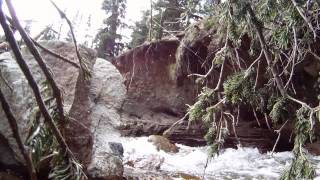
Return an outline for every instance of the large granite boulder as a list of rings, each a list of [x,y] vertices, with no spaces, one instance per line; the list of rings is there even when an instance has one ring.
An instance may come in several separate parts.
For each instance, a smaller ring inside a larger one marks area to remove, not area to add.
[[[76,68],[50,55],[43,51],[41,53],[63,93],[65,110],[68,115],[70,120],[65,125],[65,137],[70,148],[74,153],[77,158],[94,177],[100,179],[107,179],[110,177],[122,177],[123,169],[121,158],[121,144],[114,148],[120,135],[115,131],[113,127],[119,124],[120,117],[117,111],[121,107],[122,101],[126,93],[122,78],[113,65],[105,60],[99,58],[95,65],[96,57],[94,51],[84,47],[80,47],[80,53],[88,68],[92,73],[92,78],[86,80],[81,72]],[[18,121],[19,128],[23,141],[25,141],[31,125],[30,121],[33,111],[36,106],[32,91],[10,52],[0,54],[0,68],[3,79],[0,79],[0,86],[9,102]],[[8,123],[1,107],[0,110],[0,171],[8,169],[16,171],[21,171],[20,174],[26,175],[23,159],[20,154]],[[54,51],[78,64],[78,61],[75,50],[72,44],[61,42],[42,42],[42,45]],[[36,81],[40,84],[45,80],[44,76],[30,53],[24,48],[22,48],[23,56],[28,64]]]
[[[98,58],[93,68],[93,75],[90,88],[90,99],[92,100],[90,117],[92,120],[92,126],[91,130],[94,135],[94,141],[92,161],[88,168],[89,175],[93,178],[112,179],[122,179],[123,169],[121,156],[123,152],[122,144],[115,142],[120,140],[120,133],[115,128],[120,125],[120,116],[119,111],[126,96],[126,89],[123,83],[123,78],[116,68],[109,62],[103,59]]]

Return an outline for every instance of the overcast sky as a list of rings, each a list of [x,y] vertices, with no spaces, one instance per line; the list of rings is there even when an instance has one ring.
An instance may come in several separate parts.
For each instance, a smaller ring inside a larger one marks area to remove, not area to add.
[[[22,22],[26,20],[32,20],[32,34],[36,34],[46,27],[47,25],[56,24],[60,24],[61,20],[57,11],[52,5],[49,0],[12,0],[18,16]],[[83,24],[75,29],[82,29],[76,32],[79,37],[82,37],[85,29],[89,29],[86,27],[86,23],[88,20],[88,18],[91,14],[91,19],[92,27],[89,31],[94,35],[99,27],[100,28],[104,17],[106,17],[104,13],[101,9],[101,5],[104,0],[53,0],[58,5],[60,9],[65,10],[68,17],[72,20],[76,15],[79,11],[78,20]],[[127,5],[126,22],[131,24],[141,18],[141,11],[149,8],[150,0],[127,0]],[[122,31],[124,36],[130,37],[130,32],[131,31],[127,30]]]

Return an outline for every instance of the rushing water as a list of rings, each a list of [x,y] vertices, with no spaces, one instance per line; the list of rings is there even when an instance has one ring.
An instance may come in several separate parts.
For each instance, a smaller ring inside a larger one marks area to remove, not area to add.
[[[271,154],[271,153],[262,154],[255,148],[244,148],[232,149],[228,148],[221,152],[219,156],[209,161],[209,162],[205,171],[205,179],[262,179],[278,179],[282,171],[289,166],[293,156],[291,152],[284,152]],[[143,137],[139,138],[125,138],[121,140],[124,148],[124,162],[130,162],[134,165],[135,169],[155,171],[169,174],[174,173],[184,173],[197,176],[202,177],[204,173],[204,169],[207,159],[207,147],[190,147],[182,145],[177,145],[180,149],[178,153],[174,154],[161,151],[157,151],[155,147],[151,143],[147,141],[148,137]],[[320,156],[312,156],[311,158],[317,172],[317,179],[320,180]]]

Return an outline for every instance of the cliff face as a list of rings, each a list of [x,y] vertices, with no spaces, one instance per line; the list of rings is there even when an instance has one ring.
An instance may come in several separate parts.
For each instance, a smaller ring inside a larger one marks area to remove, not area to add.
[[[119,70],[125,79],[125,84],[127,88],[127,97],[123,104],[121,112],[121,120],[122,124],[119,128],[122,134],[126,136],[139,136],[155,134],[161,134],[185,115],[187,108],[187,104],[193,104],[199,92],[199,88],[193,79],[189,78],[185,75],[177,76],[175,70],[177,63],[176,57],[177,49],[181,48],[178,40],[164,40],[162,41],[149,43],[141,46],[126,53],[115,59],[114,64]],[[240,115],[240,119],[237,129],[237,133],[241,140],[242,145],[257,147],[263,151],[271,150],[276,138],[276,134],[268,129],[264,122],[260,128],[253,116],[244,110]],[[203,138],[207,130],[200,124],[194,124],[187,128],[189,123],[185,120],[176,127],[168,136],[169,139],[175,142],[193,146],[205,145],[206,143]],[[197,62],[191,62],[197,57],[185,55],[190,59],[190,69],[193,69],[197,74],[204,70],[200,68],[201,63]],[[196,53],[200,46],[207,49],[198,55],[206,57],[208,48],[202,42],[194,43],[195,47],[189,46],[190,50]],[[230,136],[225,143],[225,147],[236,147],[237,142],[232,131]],[[278,150],[290,148],[290,143],[285,143]]]
[[[182,86],[176,86],[175,75],[175,53],[180,41],[175,40],[164,40],[157,42],[143,45],[132,50],[122,55],[115,60],[114,64],[125,79],[125,85],[127,88],[127,97],[123,103],[121,112],[122,122],[120,128],[123,135],[133,135],[137,136],[157,134],[161,134],[169,127],[183,116],[187,107],[186,104],[192,104],[198,92],[192,81],[185,79]],[[176,142],[192,145],[204,145],[203,136],[201,132],[192,130],[187,133],[186,130],[187,121],[169,137]]]
[[[202,23],[189,28],[181,39],[162,40],[144,44],[123,54],[115,59],[113,63],[117,68],[125,79],[125,83],[128,92],[121,111],[122,123],[119,129],[123,135],[130,136],[140,136],[154,134],[161,134],[173,124],[185,115],[187,108],[186,104],[193,104],[200,90],[195,78],[187,75],[192,74],[205,74],[211,68],[211,61],[215,55],[224,45],[223,41],[214,29],[207,29]],[[272,124],[271,119],[259,113],[255,117],[250,106],[242,105],[240,107],[239,120],[236,126],[236,132],[243,146],[257,147],[263,152],[272,150],[278,135],[272,130],[268,129],[268,124]],[[297,92],[297,98],[304,94],[306,89],[310,89],[308,96],[307,102],[311,104],[317,104],[316,91],[311,85],[316,80],[319,62],[311,57],[307,56],[305,61],[299,65],[295,73],[293,82]],[[194,124],[188,129],[188,123],[186,119],[180,123],[169,135],[169,139],[175,142],[194,146],[206,144],[203,137],[207,130],[200,124]],[[245,69],[258,57],[251,56],[249,52],[251,41],[248,36],[243,36],[240,43],[240,47],[237,51],[240,61],[235,63],[239,63],[239,66]],[[293,124],[294,121],[290,121],[282,131],[276,151],[291,150],[293,146],[292,133],[294,129]],[[218,65],[207,78],[206,85],[212,88],[218,83],[220,68]],[[267,72],[262,69],[267,66],[266,61],[262,58],[260,68],[259,87],[268,82],[263,77]],[[238,143],[233,132],[234,131],[230,131],[230,135],[226,140],[224,147],[235,147]],[[233,71],[234,64],[226,64],[225,70],[222,76],[222,81],[226,80]],[[236,109],[229,109],[233,114],[237,114]],[[277,129],[281,127],[274,126],[273,128]]]

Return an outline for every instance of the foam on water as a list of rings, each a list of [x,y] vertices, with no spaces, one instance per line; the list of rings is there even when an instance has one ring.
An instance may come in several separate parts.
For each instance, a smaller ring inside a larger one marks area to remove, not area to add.
[[[270,153],[264,154],[260,153],[257,148],[244,148],[232,149],[228,148],[221,152],[220,155],[210,160],[205,171],[206,179],[278,179],[282,171],[289,166],[294,155],[290,152],[274,153],[272,156]],[[135,167],[146,168],[151,168],[146,165],[156,165],[158,161],[163,161],[160,167],[161,171],[174,173],[181,172],[199,176],[200,178],[203,174],[205,165],[207,160],[207,147],[190,147],[182,145],[177,145],[180,149],[178,153],[174,154],[156,150],[156,147],[147,141],[148,137],[143,137],[139,138],[123,138],[122,142],[124,149],[124,161],[130,161],[135,162]],[[320,156],[316,157],[312,157],[312,160],[315,165],[318,175],[317,179],[320,180]]]

